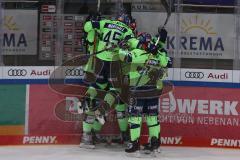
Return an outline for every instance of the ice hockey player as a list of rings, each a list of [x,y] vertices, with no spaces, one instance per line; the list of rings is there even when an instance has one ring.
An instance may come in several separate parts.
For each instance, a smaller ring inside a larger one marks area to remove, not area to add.
[[[162,69],[166,67],[168,63],[169,59],[166,52],[162,48],[166,40],[167,35],[167,31],[163,28],[160,32],[160,40],[157,46],[159,47],[156,53],[148,53],[147,55],[145,50],[136,49],[131,51],[132,57],[132,61],[131,70],[129,73],[130,84],[133,88],[132,92],[149,90],[153,89],[162,90],[163,86],[163,81],[164,73],[162,73]],[[140,98],[137,98],[135,104],[129,104],[129,114],[130,136],[130,142],[124,152],[138,154],[140,153],[140,145],[139,140],[141,133],[142,116],[144,116],[149,130],[149,143],[145,144],[142,152],[148,154],[154,154],[158,149],[160,145],[160,125],[158,119],[158,103],[159,97],[149,97],[145,98],[144,97]],[[145,46],[149,45],[151,39],[151,35],[146,33],[139,34],[139,39],[144,42]]]
[[[81,106],[78,106],[81,108],[84,115],[82,126],[83,130],[83,133],[80,145],[80,147],[85,148],[95,148],[95,143],[98,143],[103,141],[99,135],[100,130],[101,132],[102,124],[100,120],[99,122],[99,117],[96,117],[94,111],[94,107],[95,109],[98,102],[99,101],[91,97],[85,97],[82,101]],[[84,81],[89,87],[90,89],[87,91],[90,92],[92,87],[96,88],[94,87],[101,89],[101,86],[96,83],[95,82],[96,77],[95,76],[95,72],[97,72],[95,68],[96,62],[96,60],[94,56],[90,56],[90,57],[87,63],[84,67],[85,74]],[[97,33],[94,29],[87,33],[89,34],[85,34],[85,39],[83,40],[86,47],[86,50],[87,54],[92,54],[97,51],[96,50],[97,42],[97,37],[98,39]],[[100,14],[92,12],[89,15],[86,19],[86,21],[99,21],[101,18]]]

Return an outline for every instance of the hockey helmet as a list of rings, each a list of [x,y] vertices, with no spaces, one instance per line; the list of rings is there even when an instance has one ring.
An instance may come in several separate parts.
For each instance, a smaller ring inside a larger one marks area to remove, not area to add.
[[[128,15],[124,13],[119,13],[116,18],[116,20],[122,22],[127,25],[129,26],[131,22],[131,21]]]
[[[129,27],[133,30],[131,31],[136,31],[137,23],[136,25],[136,20],[133,18],[131,18]]]
[[[151,42],[152,38],[152,37],[149,33],[145,32],[140,32],[142,33],[139,33],[137,37],[138,37],[138,40],[141,41],[139,42],[143,44]]]
[[[87,16],[85,21],[100,21],[101,19],[101,14],[98,12],[90,12],[88,16]]]
[[[144,49],[146,49],[150,43],[152,39],[152,37],[149,33],[145,32],[142,32],[138,34],[137,37],[140,42],[140,43]]]

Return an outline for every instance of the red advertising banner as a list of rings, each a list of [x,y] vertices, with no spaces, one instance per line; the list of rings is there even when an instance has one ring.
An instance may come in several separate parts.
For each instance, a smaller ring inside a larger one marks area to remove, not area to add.
[[[239,89],[221,88],[193,87],[175,87],[173,91],[164,96],[160,98],[160,113],[159,117],[162,128],[162,136],[179,137],[183,139],[182,143],[193,146],[201,146],[203,145],[221,147],[236,147],[240,148],[240,107],[239,100],[240,98]]]
[[[236,88],[220,88],[198,87],[190,87],[176,86],[173,90],[160,98],[159,112],[160,110],[159,118],[161,125],[161,145],[182,146],[211,147],[240,148],[240,106],[239,102],[240,96],[240,89]],[[19,136],[6,136],[0,139],[0,145],[5,144],[79,144],[82,130],[81,125],[82,121],[82,117],[76,112],[75,105],[79,100],[79,98],[70,95],[66,96],[54,92],[46,85],[30,85],[30,92],[28,132],[30,134]],[[115,135],[119,132],[114,112],[108,118],[108,122],[104,127],[102,133]],[[142,142],[147,140],[147,127],[143,124],[142,135]]]
[[[77,122],[65,122],[61,120],[56,116],[55,111],[56,104],[61,101],[65,99],[65,97],[64,96],[57,93],[50,89],[48,85],[44,84],[42,85],[30,85],[29,102],[29,134],[35,135],[44,134],[69,134],[80,133],[80,129],[81,125]]]

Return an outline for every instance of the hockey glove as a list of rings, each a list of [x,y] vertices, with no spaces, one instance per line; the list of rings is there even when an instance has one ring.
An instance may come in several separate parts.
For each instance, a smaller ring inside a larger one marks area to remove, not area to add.
[[[150,82],[148,83],[155,84],[157,83],[155,82],[163,76],[163,73],[161,69],[155,69],[151,70],[148,74],[148,75],[150,78]]]
[[[101,14],[98,12],[90,12],[88,16],[87,16],[85,21],[100,21],[101,19]]]
[[[151,43],[149,43],[147,48],[146,51],[155,55],[155,53],[156,55],[158,50],[157,46]]]
[[[166,42],[168,32],[167,34],[167,31],[163,28],[158,31],[160,36],[160,41],[164,43]]]

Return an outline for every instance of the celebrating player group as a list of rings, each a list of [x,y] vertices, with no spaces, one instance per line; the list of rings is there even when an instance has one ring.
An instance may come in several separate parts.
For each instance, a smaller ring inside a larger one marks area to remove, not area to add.
[[[120,132],[120,139],[112,139],[112,142],[127,144],[125,152],[129,154],[139,154],[137,153],[151,154],[157,152],[160,146],[160,124],[158,118],[159,97],[163,88],[163,80],[166,75],[167,69],[172,63],[164,47],[167,36],[167,32],[164,27],[159,28],[155,37],[145,32],[138,33],[136,26],[136,20],[125,13],[121,12],[112,20],[103,18],[98,14],[91,14],[86,20],[84,26],[86,51],[90,58],[84,67],[85,75],[84,81],[89,86],[79,108],[84,112],[83,129],[83,134],[80,145],[81,148],[95,148],[95,144],[106,141],[99,134],[103,126],[110,111],[115,110]],[[141,147],[139,139],[141,134],[141,129],[143,118],[145,118],[149,132],[149,142]]]

